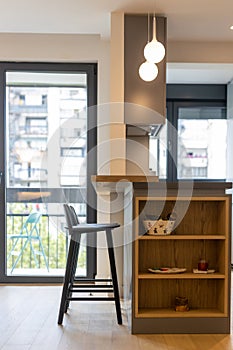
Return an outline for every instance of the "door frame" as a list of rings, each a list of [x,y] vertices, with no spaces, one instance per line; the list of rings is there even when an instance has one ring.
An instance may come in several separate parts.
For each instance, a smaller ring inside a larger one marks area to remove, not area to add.
[[[6,271],[6,221],[6,192],[5,183],[6,161],[5,150],[6,152],[6,105],[5,101],[6,81],[6,72],[13,71],[38,72],[63,73],[71,73],[80,72],[87,74],[87,107],[97,106],[97,63],[62,63],[40,62],[0,62],[0,151],[0,172],[3,171],[3,176],[0,176],[1,181],[0,186],[0,262],[0,283],[61,283],[64,277],[56,276],[7,276]],[[88,131],[87,140],[87,185],[91,180],[91,175],[96,175],[97,163],[97,107],[89,108],[91,114],[87,119],[87,127]],[[88,236],[87,238],[87,274],[86,278],[93,278],[97,273],[96,250],[96,245],[93,241],[88,243]],[[92,195],[92,206],[87,206],[87,222],[96,222],[97,217],[96,210],[96,205],[93,205],[96,201],[96,194],[92,186],[87,186],[88,189],[87,198]],[[93,148],[92,152],[88,151]]]

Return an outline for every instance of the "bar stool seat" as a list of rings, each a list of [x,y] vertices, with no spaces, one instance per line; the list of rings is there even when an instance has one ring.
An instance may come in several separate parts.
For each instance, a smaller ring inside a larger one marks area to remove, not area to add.
[[[73,207],[67,204],[64,204],[64,209],[68,231],[70,236],[70,240],[63,287],[58,318],[58,324],[62,324],[64,315],[67,311],[70,303],[70,301],[105,301],[110,300],[115,301],[116,312],[118,324],[122,324],[122,320],[117,275],[116,269],[112,234],[112,230],[121,226],[117,223],[103,224],[89,223],[91,224],[79,224],[78,217]],[[81,236],[82,234],[91,233],[95,234],[105,230],[112,278],[108,279],[86,279],[75,277],[75,274],[77,266],[79,251]],[[100,297],[92,296],[87,297],[83,296],[73,296],[75,293],[91,293],[113,293],[113,296],[98,296]]]

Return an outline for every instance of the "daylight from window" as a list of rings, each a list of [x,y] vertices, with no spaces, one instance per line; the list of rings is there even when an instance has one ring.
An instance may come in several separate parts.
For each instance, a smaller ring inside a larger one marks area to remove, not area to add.
[[[62,275],[64,272],[68,242],[68,238],[66,234],[64,217],[61,202],[65,192],[66,200],[73,204],[80,215],[80,221],[86,222],[86,204],[74,199],[75,189],[86,186],[86,168],[81,170],[85,163],[86,149],[87,95],[86,74],[57,74],[8,72],[7,76],[6,99],[7,166],[6,186],[7,194],[7,275]],[[86,251],[85,244],[82,244],[78,271],[79,275],[86,275]],[[32,218],[28,215],[32,213],[40,213]],[[33,235],[33,239],[27,237]],[[72,198],[68,197],[72,194]]]
[[[227,123],[226,119],[213,119],[197,120],[179,119],[178,124],[178,160],[177,164],[178,178],[181,179],[226,179],[226,149],[227,127]]]

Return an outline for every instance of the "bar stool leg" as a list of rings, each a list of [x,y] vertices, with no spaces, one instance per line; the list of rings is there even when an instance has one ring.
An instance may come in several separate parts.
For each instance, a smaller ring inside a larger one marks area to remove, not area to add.
[[[68,254],[64,281],[60,306],[58,320],[58,324],[60,325],[62,324],[65,311],[67,308],[67,302],[68,302],[67,298],[69,295],[69,288],[72,276],[72,274],[74,270],[74,266],[77,261],[75,263],[74,259],[74,256],[78,248],[77,247],[77,242],[72,239],[71,238],[70,242]]]
[[[118,324],[122,324],[122,317],[121,312],[120,301],[117,276],[115,261],[114,251],[113,244],[112,233],[111,229],[107,229],[106,232],[106,237],[107,241],[109,258],[111,270],[113,286],[114,292],[115,304],[117,316]]]
[[[71,286],[73,284],[75,277],[76,270],[77,266],[79,253],[80,243],[81,235],[79,235],[78,240],[77,240],[75,245],[74,246],[72,261],[71,274],[70,278],[70,282],[69,286]],[[71,300],[66,300],[65,309],[64,308],[64,313],[66,313],[69,307],[70,301]],[[71,298],[72,296],[72,292],[69,290],[67,297]]]

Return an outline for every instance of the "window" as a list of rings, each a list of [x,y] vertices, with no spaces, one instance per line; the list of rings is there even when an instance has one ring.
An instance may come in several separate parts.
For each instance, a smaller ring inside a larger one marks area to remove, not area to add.
[[[186,180],[190,179],[199,180],[226,180],[226,155],[227,133],[226,104],[226,85],[180,85],[172,84],[167,86],[167,117],[166,134],[159,134],[154,150],[157,152],[160,150],[157,157],[159,163],[157,172],[159,175],[160,179],[166,179],[169,181]],[[166,167],[164,167],[164,154],[166,158]],[[165,143],[166,147],[160,145]]]
[[[96,199],[96,193],[89,184],[90,176],[96,173],[96,117],[95,113],[90,116],[88,107],[97,104],[96,85],[97,81],[96,64],[64,64],[42,63],[0,63],[0,98],[1,102],[0,123],[0,129],[2,133],[0,140],[1,147],[0,162],[5,174],[2,186],[0,205],[3,219],[0,224],[0,282],[62,282],[66,261],[67,246],[69,238],[65,231],[65,221],[63,207],[63,203],[67,201],[76,209],[81,222],[96,222],[96,214],[95,205],[89,206],[85,198],[92,198],[94,204]],[[81,276],[91,278],[96,274],[96,251],[94,242],[90,242],[90,236],[83,236],[80,248],[81,252],[76,273]],[[28,241],[12,237],[12,233],[19,234],[20,230],[29,214],[34,211],[41,214],[37,229],[41,239],[41,245],[37,245],[38,241],[33,241],[33,247]]]
[[[227,120],[221,117],[225,117],[225,107],[201,107],[184,108],[180,107],[178,111],[178,136],[177,145],[178,149],[177,166],[177,175],[178,179],[214,179],[218,180],[226,178],[226,151],[227,129]]]
[[[63,148],[65,147],[61,148],[61,156],[66,157],[84,157],[84,149],[82,147],[70,148]]]
[[[167,124],[163,125],[158,135],[149,137],[149,169],[152,171],[156,172],[157,176],[161,179],[166,179],[167,175]]]
[[[25,133],[28,134],[47,134],[47,127],[48,129],[47,123],[47,119],[45,118],[39,118],[27,116],[25,122]]]

